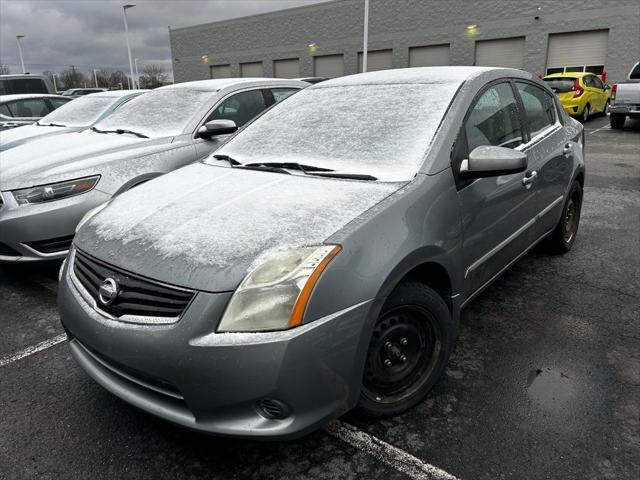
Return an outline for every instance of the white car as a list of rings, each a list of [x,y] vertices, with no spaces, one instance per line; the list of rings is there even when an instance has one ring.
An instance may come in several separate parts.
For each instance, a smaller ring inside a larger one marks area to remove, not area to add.
[[[30,124],[47,115],[59,107],[70,101],[70,99],[59,95],[43,94],[18,94],[14,95],[6,95],[0,96],[0,130],[4,130]]]

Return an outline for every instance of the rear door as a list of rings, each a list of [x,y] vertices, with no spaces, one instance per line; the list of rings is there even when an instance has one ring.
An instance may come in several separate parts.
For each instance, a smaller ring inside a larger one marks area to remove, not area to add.
[[[558,221],[563,207],[563,195],[569,183],[572,170],[574,142],[568,136],[561,122],[556,103],[552,95],[544,89],[531,82],[517,80],[515,84],[523,110],[529,141],[519,149],[527,153],[529,169],[535,177],[534,185],[536,193],[536,213],[537,219],[534,236],[536,239],[553,229]]]
[[[530,246],[533,240],[533,231],[535,220],[535,190],[529,180],[522,182],[530,176],[530,172],[464,181],[458,180],[459,197],[461,204],[463,224],[463,251],[466,298],[471,296],[497,275]],[[472,150],[481,145],[492,145],[515,149],[519,148],[527,142],[526,131],[522,124],[516,95],[510,81],[504,80],[485,87],[476,97],[465,117],[464,123],[453,150],[452,165],[457,178],[462,160],[467,159]]]

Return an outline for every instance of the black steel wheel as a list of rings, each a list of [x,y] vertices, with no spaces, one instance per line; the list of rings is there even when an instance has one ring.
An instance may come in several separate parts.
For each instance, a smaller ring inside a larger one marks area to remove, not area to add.
[[[367,416],[382,417],[395,415],[406,410],[422,400],[434,384],[446,365],[453,341],[454,329],[448,307],[437,293],[422,283],[416,282],[404,282],[389,297],[374,327],[366,358],[363,376],[360,400],[357,411]]]
[[[580,218],[583,194],[579,181],[575,181],[571,188],[563,210],[562,215],[558,223],[546,242],[547,249],[552,253],[558,254],[565,253],[571,250],[576,238],[578,230]]]

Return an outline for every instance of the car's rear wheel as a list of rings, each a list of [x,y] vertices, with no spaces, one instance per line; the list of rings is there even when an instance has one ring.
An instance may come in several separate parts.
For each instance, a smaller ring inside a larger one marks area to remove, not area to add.
[[[551,253],[560,254],[570,251],[575,241],[577,234],[579,225],[583,195],[582,189],[579,182],[575,181],[572,186],[564,207],[561,218],[546,242],[548,249]]]
[[[590,105],[588,104],[586,104],[580,117],[580,121],[583,123],[584,123],[589,120],[590,114]]]
[[[371,417],[387,417],[402,413],[422,400],[433,386],[445,367],[452,349],[454,332],[451,314],[445,302],[434,290],[419,282],[409,281],[400,284],[388,298],[375,325],[367,354],[359,403],[356,408],[356,413]]]
[[[607,99],[604,106],[602,113],[602,116],[606,116],[607,115],[609,111],[610,101]]]
[[[611,113],[610,116],[610,124],[612,129],[623,129],[625,124],[626,116],[621,114],[617,114]]]

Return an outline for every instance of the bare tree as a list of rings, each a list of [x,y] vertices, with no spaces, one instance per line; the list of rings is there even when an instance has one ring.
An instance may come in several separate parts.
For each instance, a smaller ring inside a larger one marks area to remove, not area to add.
[[[7,75],[11,73],[10,68],[9,66],[4,64],[0,64],[0,75]]]
[[[147,89],[151,89],[159,87],[165,85],[168,77],[163,68],[158,65],[151,64],[144,67],[142,74],[139,78],[140,88]]]
[[[78,88],[84,87],[85,81],[85,75],[77,70],[73,66],[69,69],[65,70],[61,72],[59,76],[61,87],[65,89]]]

